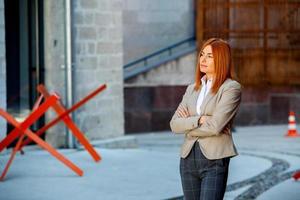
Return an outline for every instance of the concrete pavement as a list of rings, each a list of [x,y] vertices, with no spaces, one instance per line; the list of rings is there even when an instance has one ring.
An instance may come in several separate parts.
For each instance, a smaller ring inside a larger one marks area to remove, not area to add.
[[[84,170],[84,177],[79,177],[44,151],[34,146],[25,149],[26,153],[22,156],[18,154],[9,171],[5,181],[0,183],[0,199],[6,200],[69,199],[77,200],[86,199],[160,199],[182,199],[182,192],[179,173],[179,149],[183,139],[181,135],[176,135],[168,131],[157,133],[149,133],[126,136],[121,139],[109,140],[110,145],[105,145],[113,148],[103,148],[105,141],[93,142],[96,146],[103,159],[100,163],[95,163],[85,150],[58,150]],[[238,127],[234,135],[234,140],[240,155],[231,160],[227,191],[225,196],[225,200],[237,199],[282,200],[295,200],[300,199],[300,182],[293,181],[290,177],[293,172],[300,169],[300,138],[284,138],[288,126],[279,125],[272,126]],[[121,144],[120,140],[129,142],[131,148],[124,148],[127,145],[114,145],[114,141]],[[9,156],[1,154],[0,159],[0,169]],[[115,148],[119,146],[123,148]]]

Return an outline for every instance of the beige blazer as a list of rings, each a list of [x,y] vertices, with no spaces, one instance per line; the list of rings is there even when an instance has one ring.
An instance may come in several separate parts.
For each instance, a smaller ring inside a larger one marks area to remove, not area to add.
[[[238,110],[241,100],[241,86],[238,82],[231,79],[226,79],[224,83],[221,86],[216,94],[208,93],[206,97],[205,97],[201,106],[201,111],[200,115],[197,114],[196,109],[197,99],[199,95],[201,88],[197,91],[194,90],[195,83],[188,86],[180,104],[188,110],[190,117],[184,118],[179,117],[177,112],[178,108],[175,112],[170,122],[170,125],[172,132],[185,134],[185,139],[181,149],[181,157],[186,158],[197,140],[203,153],[208,159],[218,159],[226,157],[232,157],[238,155],[237,151],[232,138],[231,129],[233,120]],[[198,127],[198,120],[203,115],[209,116],[207,120],[203,124]]]

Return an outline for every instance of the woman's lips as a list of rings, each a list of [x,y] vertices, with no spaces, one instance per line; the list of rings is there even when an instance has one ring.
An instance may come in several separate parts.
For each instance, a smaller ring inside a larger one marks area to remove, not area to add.
[[[205,65],[201,64],[202,67],[208,67]]]

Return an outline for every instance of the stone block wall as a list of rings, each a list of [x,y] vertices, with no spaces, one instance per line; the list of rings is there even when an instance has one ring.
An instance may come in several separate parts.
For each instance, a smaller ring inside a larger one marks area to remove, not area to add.
[[[300,98],[299,94],[300,92],[300,88],[296,86],[291,87],[277,86],[273,86],[271,87],[260,88],[254,87],[247,87],[243,89],[242,104],[239,112],[236,118],[236,123],[240,125],[252,125],[275,124],[288,124],[288,119],[289,111],[294,111],[296,114],[296,120],[299,124],[300,114],[300,109],[299,102]]]
[[[116,137],[124,134],[123,75],[123,31],[122,16],[123,0],[77,0],[73,2],[74,13],[73,11],[74,35],[74,89],[75,101],[77,101],[102,84],[107,84],[107,89],[89,102],[81,109],[76,114],[76,119],[79,125],[90,139],[98,139]]]
[[[72,3],[72,15],[71,19],[72,23],[73,79],[73,102],[76,103],[98,87],[103,84],[107,84],[107,89],[95,97],[78,110],[74,112],[74,119],[76,123],[89,139],[98,139],[116,137],[124,134],[123,77],[123,48],[122,44],[123,40],[122,27],[122,0],[73,0]],[[64,66],[65,62],[65,47],[64,18],[65,13],[63,0],[55,0],[53,1],[45,1],[45,81],[48,88],[58,90],[65,102],[66,87],[65,83],[66,79]],[[66,142],[66,138],[64,126],[65,125],[61,124],[47,133],[47,140],[53,145],[57,147],[64,146]],[[49,113],[48,118],[54,117]]]
[[[151,131],[159,131],[170,130],[169,124],[170,120],[182,98],[183,95],[186,89],[186,85],[154,86],[145,86],[133,87],[125,87],[125,116],[126,122],[125,127],[126,133],[140,133]],[[294,111],[296,115],[296,122],[299,123],[300,119],[300,108],[299,103],[300,99],[299,95],[300,91],[299,87],[276,87],[261,89],[248,87],[243,89],[241,106],[234,122],[235,125],[242,126],[264,125],[271,124],[284,124],[288,125],[288,119],[289,111]]]

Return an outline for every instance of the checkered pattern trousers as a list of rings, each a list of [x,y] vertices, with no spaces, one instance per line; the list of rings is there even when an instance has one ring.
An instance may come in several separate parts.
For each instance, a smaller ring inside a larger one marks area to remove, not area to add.
[[[203,154],[197,141],[194,145],[187,158],[181,158],[180,163],[180,172],[183,191],[185,200],[223,200],[224,194],[225,193],[228,174],[228,170],[230,158],[224,158],[220,159],[212,160],[207,159]]]

